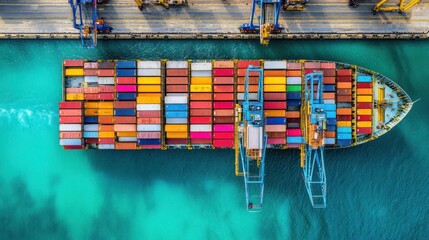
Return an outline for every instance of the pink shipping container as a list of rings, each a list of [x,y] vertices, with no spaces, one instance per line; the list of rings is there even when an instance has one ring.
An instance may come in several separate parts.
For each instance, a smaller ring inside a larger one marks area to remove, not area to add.
[[[83,60],[64,60],[63,63],[64,67],[82,67],[84,65]]]
[[[308,69],[320,69],[321,64],[319,63],[321,62],[305,62],[304,65],[305,68]]]
[[[287,148],[300,148],[301,144],[293,144],[289,143],[288,145],[287,143]]]
[[[224,93],[229,92],[234,92],[234,86],[232,85],[214,85],[214,92]]]
[[[143,149],[161,149],[161,145],[141,145],[140,148]]]
[[[301,63],[297,62],[288,62],[287,65],[287,70],[301,70]]]
[[[115,139],[113,138],[99,138],[98,141],[99,144],[113,144],[115,143]]]
[[[112,93],[99,93],[98,96],[99,100],[113,100],[115,99],[115,95]]]
[[[83,88],[66,88],[66,93],[83,93]]]
[[[286,125],[266,125],[265,128],[266,132],[285,132],[286,130]]]
[[[190,108],[195,109],[199,109],[212,108],[212,102],[208,101],[191,101],[190,104]]]
[[[114,131],[121,132],[135,132],[136,130],[136,125],[134,124],[114,124]]]
[[[336,64],[333,62],[324,62],[320,63],[320,68],[323,69],[334,69],[336,68]]]
[[[287,136],[301,136],[302,132],[301,133],[301,129],[287,129],[286,132]]]
[[[136,77],[117,77],[117,84],[136,84]]]
[[[111,93],[115,92],[115,87],[113,86],[99,86],[99,92],[102,93]]]
[[[271,101],[265,101],[264,104],[264,109],[286,109],[286,102],[284,101],[275,101],[277,102]]]
[[[156,117],[152,118],[138,118],[137,121],[138,124],[159,124],[161,123],[161,119],[159,117]]]
[[[161,117],[161,111],[157,110],[153,110],[149,111],[137,111],[137,117],[141,118],[144,117],[159,117],[157,118]]]
[[[60,132],[60,138],[65,139],[81,138],[82,138],[82,133],[80,132]]]
[[[98,67],[98,62],[85,62],[84,65],[84,69],[97,69]]]
[[[120,124],[129,123],[136,123],[136,117],[132,116],[115,116],[114,119],[114,123]]]
[[[214,132],[229,132],[234,131],[234,124],[217,124],[213,125]]]
[[[235,135],[234,137],[234,132],[217,132],[213,133],[213,138],[218,139],[234,139]]]
[[[264,100],[270,101],[271,100],[286,100],[286,93],[273,93],[269,92],[271,93],[264,93]]]
[[[105,77],[114,76],[115,72],[113,69],[99,69],[98,72],[98,76],[103,76]]]
[[[60,109],[59,111],[59,115],[62,116],[82,116],[82,109]]]
[[[136,92],[137,88],[136,85],[117,85],[116,88],[116,92]]]
[[[213,83],[216,84],[232,84],[230,85],[234,84],[234,78],[232,77],[214,77],[213,79]]]
[[[213,146],[219,148],[223,148],[234,147],[234,140],[226,139],[214,139],[213,142]]]
[[[65,102],[60,102],[59,104],[59,108],[62,109],[81,109],[83,106],[83,102],[69,101]]]
[[[286,144],[286,139],[284,138],[268,138],[267,141],[268,144]]]
[[[82,117],[60,117],[59,119],[59,123],[61,124],[76,123],[82,123]]]
[[[137,138],[148,139],[160,139],[161,137],[161,133],[159,132],[137,132]]]
[[[234,61],[215,61],[213,65],[214,68],[234,68]]]
[[[211,139],[212,137],[212,133],[210,132],[191,132],[190,134],[190,138],[193,139],[197,138],[206,139]]]
[[[84,89],[83,87],[84,93],[99,93],[99,88],[97,87],[85,87]]]
[[[234,102],[214,102],[214,108],[217,109],[233,109],[234,107]]]
[[[233,77],[234,75],[234,69],[214,69],[213,72],[213,76],[216,77]]]

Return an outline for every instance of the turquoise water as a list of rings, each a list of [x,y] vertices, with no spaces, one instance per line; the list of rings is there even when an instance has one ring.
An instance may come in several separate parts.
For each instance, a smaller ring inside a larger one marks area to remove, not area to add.
[[[428,137],[429,47],[428,41],[272,41],[269,47],[260,46],[256,41],[101,41],[97,50],[83,50],[77,41],[40,40],[36,41],[0,41],[0,239],[377,239],[426,239],[429,234],[429,144]],[[414,99],[422,98],[403,121],[391,131],[377,140],[354,148],[326,151],[326,167],[328,182],[328,205],[326,209],[312,209],[305,190],[299,165],[299,152],[271,150],[267,153],[265,205],[262,213],[252,214],[245,210],[243,179],[234,175],[233,150],[151,151],[64,151],[58,145],[58,118],[57,107],[61,97],[61,60],[72,58],[99,59],[156,59],[160,58],[179,59],[245,58],[286,59],[320,59],[352,63],[380,72],[394,80]]]

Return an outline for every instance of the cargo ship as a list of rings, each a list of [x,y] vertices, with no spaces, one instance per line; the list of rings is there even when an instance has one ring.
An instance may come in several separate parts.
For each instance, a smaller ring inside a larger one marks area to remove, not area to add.
[[[235,148],[235,174],[244,177],[247,210],[251,212],[260,211],[263,202],[266,148],[285,149],[299,148],[304,181],[313,208],[326,208],[326,177],[324,165],[324,149],[350,147],[375,139],[387,132],[404,118],[413,105],[410,97],[395,83],[383,75],[358,66],[343,63],[311,60],[281,60],[275,61],[251,60],[173,61],[168,60],[106,61],[64,60],[63,65],[63,100],[59,105],[59,116],[60,144],[66,149],[204,149]]]

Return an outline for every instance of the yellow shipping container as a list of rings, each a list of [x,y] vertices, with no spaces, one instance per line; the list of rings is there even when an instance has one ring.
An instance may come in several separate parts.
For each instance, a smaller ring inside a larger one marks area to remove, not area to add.
[[[189,127],[185,124],[166,124],[165,127],[165,131],[168,132],[187,132],[188,128]]]
[[[284,84],[282,85],[286,84],[286,77],[264,77],[264,84]]]
[[[113,108],[111,109],[99,109],[98,112],[98,116],[113,116],[113,112],[114,112]]]
[[[85,109],[84,114],[84,116],[98,116],[98,109]]]
[[[137,132],[133,131],[129,132],[116,132],[116,135],[119,137],[137,137]]]
[[[372,115],[372,109],[358,109],[357,111],[357,115]]]
[[[85,102],[84,104],[84,108],[98,108],[98,106],[99,102]]]
[[[286,92],[286,85],[264,85],[264,92]]]
[[[112,131],[107,131],[105,132],[99,132],[99,138],[113,138],[115,137],[115,133]]]
[[[161,86],[159,85],[138,85],[138,92],[161,92]]]
[[[357,96],[357,102],[372,102],[372,96]]]
[[[137,103],[140,104],[160,104],[161,102],[161,94],[154,93],[156,94],[139,94],[137,97]]]
[[[337,124],[338,127],[351,127],[351,121],[338,121]]]
[[[190,88],[190,92],[211,92],[212,90],[212,85],[191,85]]]
[[[186,132],[167,132],[167,138],[186,138],[188,137],[188,133]]]
[[[140,84],[161,84],[161,77],[138,77],[137,79],[137,83]]]
[[[66,96],[66,100],[84,100],[84,94],[82,93],[77,94],[71,93],[67,93]]]
[[[65,71],[65,76],[82,76],[84,75],[84,71],[83,68],[66,68]]]
[[[372,122],[370,121],[358,121],[357,123],[357,127],[368,128],[372,127]]]
[[[99,102],[98,104],[98,108],[101,109],[113,109],[113,102]]]
[[[286,111],[284,110],[264,110],[264,114],[268,117],[282,117],[284,118],[286,114]]]
[[[191,83],[192,85],[196,85],[200,84],[201,85],[205,85],[212,84],[212,78],[210,77],[192,77],[191,79]]]

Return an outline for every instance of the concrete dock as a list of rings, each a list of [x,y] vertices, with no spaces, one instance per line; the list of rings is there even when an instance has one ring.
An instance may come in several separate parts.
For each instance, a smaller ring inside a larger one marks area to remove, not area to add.
[[[99,35],[99,38],[107,38],[120,39],[139,38],[143,39],[150,38],[173,38],[177,39],[188,38],[222,38],[235,39],[258,38],[258,35],[246,35],[239,32],[238,27],[249,19],[251,6],[251,0],[212,0],[208,1],[198,0],[189,0],[189,6],[173,7],[166,9],[161,6],[149,6],[140,11],[133,0],[120,1],[116,0],[110,0],[108,4],[99,7],[99,13],[114,30],[111,34]],[[391,38],[427,38],[429,34],[429,0],[423,0],[405,13],[400,14],[394,12],[373,14],[372,9],[378,1],[372,0],[360,1],[358,8],[348,7],[348,0],[310,0],[302,11],[281,11],[279,22],[285,27],[285,32],[273,36],[273,38]],[[79,38],[78,31],[73,28],[71,8],[66,0],[60,0],[56,3],[46,0],[20,0],[14,1],[0,0],[0,38]],[[393,0],[390,5],[396,4]]]

